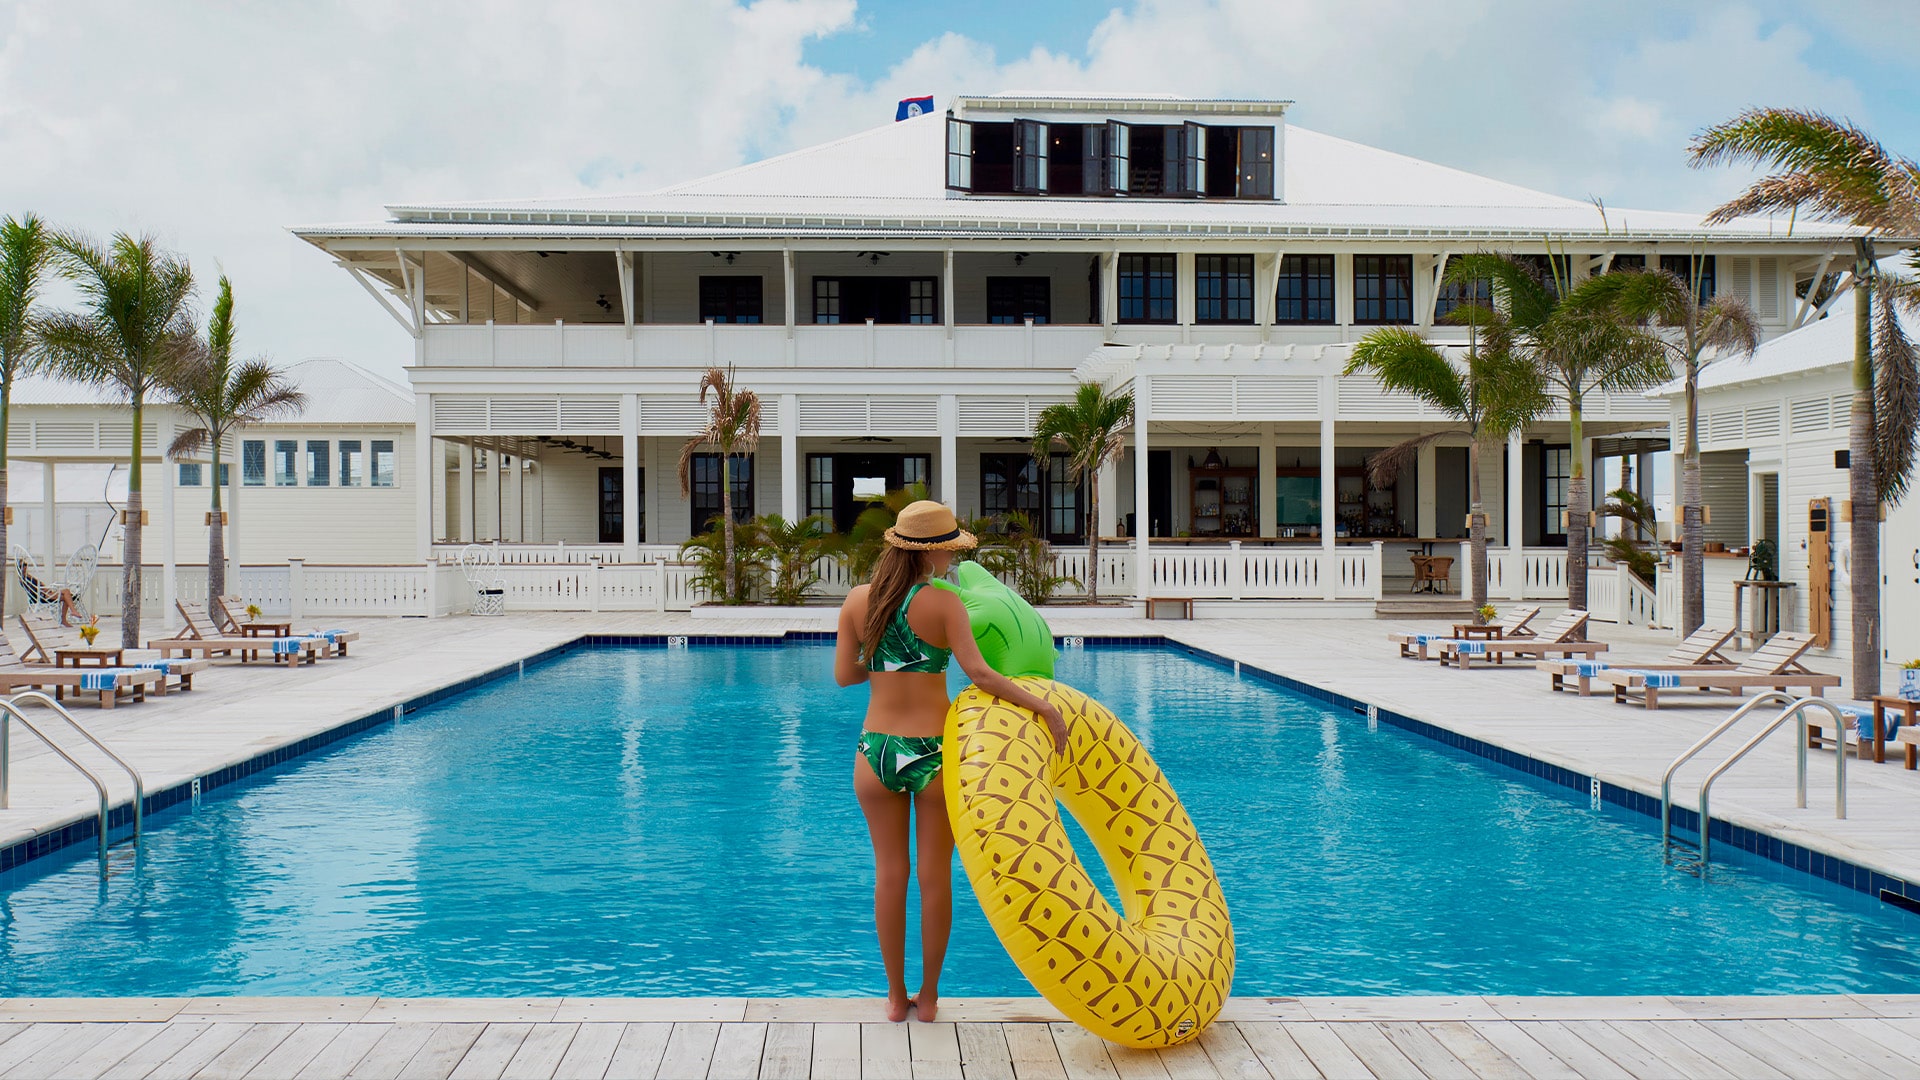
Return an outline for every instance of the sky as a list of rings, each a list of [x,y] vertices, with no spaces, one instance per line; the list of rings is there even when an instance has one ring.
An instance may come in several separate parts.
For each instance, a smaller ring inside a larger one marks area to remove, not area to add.
[[[412,340],[322,253],[287,233],[291,225],[378,220],[389,203],[640,192],[891,121],[898,98],[1044,89],[1292,99],[1289,123],[1529,186],[1622,208],[1705,210],[1740,188],[1750,173],[1688,170],[1682,152],[1690,135],[1751,105],[1815,108],[1856,120],[1902,156],[1920,157],[1913,57],[1920,54],[1920,0],[1859,0],[1843,5],[1721,0],[1449,0],[1181,0],[916,3],[839,0],[512,3],[499,0],[260,3],[72,0],[0,0],[0,214],[37,213],[63,229],[151,233],[189,258],[208,298],[221,272],[233,278],[240,351],[287,365],[312,356],[339,356],[398,379],[412,356]]]

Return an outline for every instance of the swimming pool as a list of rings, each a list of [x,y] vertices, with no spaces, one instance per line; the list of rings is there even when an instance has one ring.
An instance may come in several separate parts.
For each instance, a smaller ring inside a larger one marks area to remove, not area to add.
[[[833,688],[828,646],[772,648],[584,648],[409,715],[404,721],[152,818],[140,861],[103,882],[86,855],[12,874],[0,899],[0,995],[381,994],[400,996],[635,995],[873,996],[883,989],[870,919],[871,860],[849,782],[865,690]],[[1237,995],[1474,994],[1707,994],[1920,991],[1920,920],[1860,894],[1737,853],[1706,881],[1663,865],[1651,820],[1502,768],[1165,647],[1067,650],[1060,677],[1093,692],[1133,726],[1179,790],[1218,867],[1238,935]],[[942,991],[949,995],[1032,995],[990,931],[956,865],[956,923]],[[909,980],[918,979],[918,943],[909,940]]]

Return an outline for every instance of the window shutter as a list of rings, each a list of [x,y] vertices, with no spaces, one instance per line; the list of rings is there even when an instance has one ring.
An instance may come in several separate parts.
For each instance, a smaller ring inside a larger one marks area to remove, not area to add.
[[[1201,124],[1188,122],[1176,129],[1168,128],[1168,162],[1177,162],[1177,169],[1170,169],[1169,174],[1173,182],[1168,184],[1167,193],[1195,197],[1202,195],[1206,189],[1206,128]]]
[[[1107,125],[1095,124],[1082,125],[1082,194],[1091,195],[1112,194],[1112,189],[1107,177],[1109,163],[1107,146],[1108,130]]]
[[[1026,194],[1044,194],[1048,187],[1048,173],[1047,144],[1049,135],[1047,123],[1028,120],[1017,120],[1015,128],[1014,168],[1013,188],[1016,192]]]
[[[970,122],[950,117],[947,121],[947,170],[946,187],[953,190],[972,191],[972,126]]]
[[[1126,194],[1129,190],[1130,148],[1130,129],[1124,122],[1108,121],[1106,127],[1105,147],[1106,159],[1105,179],[1108,194]]]
[[[1267,127],[1244,127],[1240,129],[1238,143],[1239,156],[1236,186],[1237,198],[1274,198],[1274,129]]]

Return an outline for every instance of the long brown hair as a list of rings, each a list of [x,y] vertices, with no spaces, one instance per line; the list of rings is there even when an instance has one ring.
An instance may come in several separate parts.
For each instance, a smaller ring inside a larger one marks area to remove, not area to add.
[[[926,552],[888,545],[875,567],[869,584],[867,621],[862,636],[860,658],[863,665],[869,666],[888,625],[913,585],[931,571]]]

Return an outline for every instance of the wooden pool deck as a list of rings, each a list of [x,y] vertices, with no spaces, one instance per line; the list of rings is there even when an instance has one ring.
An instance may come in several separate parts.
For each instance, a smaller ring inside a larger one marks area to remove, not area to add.
[[[937,1023],[864,1022],[879,1002],[814,999],[565,999],[485,1000],[261,998],[20,1000],[0,1003],[0,1074],[9,1080],[118,1078],[158,1080],[461,1078],[664,1078],[819,1078],[823,1080],[1170,1080],[1211,1077],[1510,1080],[1565,1078],[1909,1078],[1920,1075],[1920,997],[1803,996],[1759,998],[1542,998],[1236,999],[1199,1040],[1179,1048],[1140,1052],[1111,1045],[1066,1022],[1039,999],[952,999]]]

